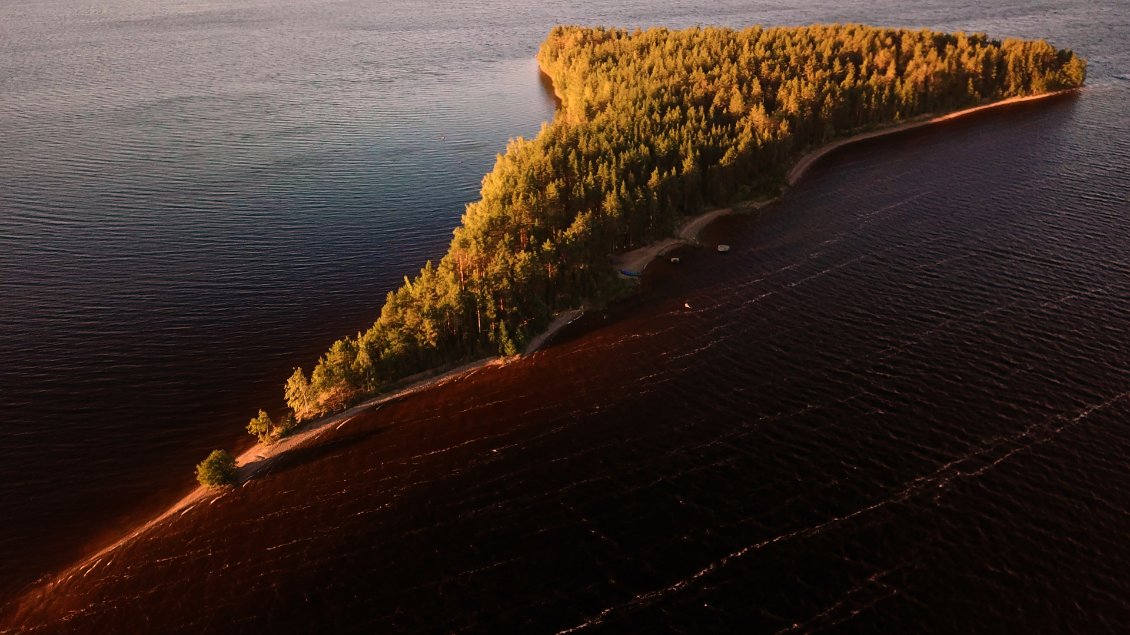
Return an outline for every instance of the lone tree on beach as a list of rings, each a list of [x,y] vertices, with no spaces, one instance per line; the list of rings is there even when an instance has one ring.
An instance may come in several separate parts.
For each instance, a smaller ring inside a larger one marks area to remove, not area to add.
[[[196,475],[198,482],[202,485],[210,487],[217,487],[234,484],[236,480],[236,465],[234,456],[226,450],[213,450],[206,459],[196,466]]]
[[[293,433],[297,427],[297,421],[293,412],[289,412],[281,417],[278,421],[274,423],[274,435],[277,439],[281,439]]]
[[[259,410],[258,415],[250,420],[246,428],[249,434],[256,436],[260,443],[265,443],[270,440],[272,421],[269,415],[263,410]]]

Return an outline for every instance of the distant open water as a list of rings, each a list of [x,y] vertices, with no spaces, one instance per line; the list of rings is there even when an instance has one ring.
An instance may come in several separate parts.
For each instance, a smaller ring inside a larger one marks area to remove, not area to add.
[[[327,576],[353,581],[372,599],[349,604],[357,621],[427,627],[516,624],[561,628],[575,624],[817,626],[991,626],[1005,622],[1116,627],[1127,618],[1125,572],[1130,444],[1130,305],[1130,146],[1128,14],[1117,3],[1066,3],[1055,7],[909,3],[773,5],[468,5],[453,11],[400,3],[183,4],[172,8],[124,2],[83,10],[62,2],[11,2],[0,9],[0,484],[2,591],[12,592],[189,489],[192,464],[213,447],[241,444],[241,426],[259,405],[274,405],[290,367],[309,363],[334,337],[365,327],[399,277],[441,254],[462,209],[508,136],[533,133],[553,109],[530,58],[552,23],[748,25],[844,21],[986,31],[995,36],[1046,37],[1090,60],[1089,88],[1076,98],[1027,107],[841,153],[814,172],[779,206],[756,218],[726,222],[712,231],[736,247],[727,259],[690,253],[635,314],[468,388],[463,411],[414,404],[369,426],[397,425],[339,460],[365,473],[391,440],[422,434],[424,478],[397,472],[396,505],[366,506],[389,482],[350,478],[330,489],[344,468],[315,464],[272,477],[241,514],[282,514],[276,529],[321,558],[312,569],[281,539],[261,562],[282,568],[265,588],[231,575],[251,600],[275,588],[326,588]],[[260,543],[214,541],[208,557],[175,555],[173,561],[206,574]],[[529,532],[576,546],[584,534],[612,541],[555,554]],[[506,595],[533,609],[519,615],[489,604]],[[162,598],[162,586],[133,574],[126,581]],[[430,568],[411,564],[434,547],[445,555]],[[165,589],[169,620],[189,612]],[[436,589],[446,590],[447,610],[427,611]],[[458,535],[479,536],[493,547],[469,550]],[[343,506],[381,520],[344,522]],[[190,618],[214,626],[226,614],[219,609]],[[288,489],[323,493],[292,506]],[[204,522],[198,540],[224,532]],[[371,580],[373,566],[399,574]]]

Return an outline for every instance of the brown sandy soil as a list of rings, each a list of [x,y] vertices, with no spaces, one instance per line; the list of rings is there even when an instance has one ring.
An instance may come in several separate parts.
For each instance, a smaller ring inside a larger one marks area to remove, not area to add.
[[[528,355],[533,353],[540,349],[551,337],[583,315],[585,309],[576,309],[558,314],[545,331],[532,339],[528,344],[523,352],[523,355]]]
[[[629,271],[636,273],[640,273],[655,259],[685,244],[694,244],[698,242],[698,237],[702,230],[717,218],[735,213],[735,209],[727,207],[711,210],[690,218],[676,231],[676,237],[669,237],[633,250],[619,254],[613,258],[613,266],[618,272]],[[743,207],[758,208],[769,202],[768,201],[757,203],[744,203]]]
[[[664,239],[636,249],[616,255],[613,259],[612,264],[621,277],[628,277],[621,272],[627,271],[639,274],[653,260],[664,253],[685,243],[681,238],[666,238]]]

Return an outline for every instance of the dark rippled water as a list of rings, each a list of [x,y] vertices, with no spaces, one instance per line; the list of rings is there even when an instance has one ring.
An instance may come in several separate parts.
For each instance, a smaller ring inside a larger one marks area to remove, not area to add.
[[[291,364],[305,363],[333,337],[364,325],[397,277],[441,251],[460,210],[508,135],[533,132],[552,109],[529,58],[552,22],[773,24],[849,20],[1041,37],[1075,49],[1091,60],[1089,88],[1076,97],[995,113],[833,156],[772,209],[710,230],[736,248],[727,258],[693,251],[681,267],[658,271],[642,303],[529,360],[489,371],[357,419],[342,440],[307,451],[267,479],[195,512],[101,564],[90,588],[74,580],[46,606],[133,627],[391,626],[436,629],[519,626],[553,631],[583,624],[697,630],[741,625],[756,630],[848,628],[1114,630],[1127,621],[1130,448],[1130,263],[1130,125],[1126,11],[1115,3],[1079,3],[1047,8],[906,4],[770,6],[467,6],[457,13],[408,5],[183,5],[176,11],[123,4],[88,13],[55,3],[5,4],[0,48],[0,264],[3,433],[0,543],[10,589],[65,563],[88,545],[189,488],[191,463],[213,446],[234,444],[244,419],[272,398]]]

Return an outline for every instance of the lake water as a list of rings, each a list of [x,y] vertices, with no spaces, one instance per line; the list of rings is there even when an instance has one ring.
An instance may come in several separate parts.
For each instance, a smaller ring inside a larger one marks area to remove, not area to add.
[[[136,561],[170,562],[199,581],[185,597],[236,561],[246,573],[219,576],[234,604],[202,610],[161,584],[170,569],[107,573],[123,598],[143,589],[173,627],[216,626],[267,596],[306,599],[314,609],[265,612],[247,626],[318,623],[333,605],[347,623],[438,629],[511,626],[554,630],[588,622],[640,628],[751,625],[758,631],[845,624],[866,630],[931,623],[946,631],[1008,623],[1093,630],[1125,623],[1130,499],[1130,202],[1130,16],[1115,2],[1020,3],[994,8],[971,3],[650,3],[620,4],[212,3],[195,0],[178,4],[9,2],[0,9],[0,504],[4,595],[58,569],[192,488],[192,465],[214,447],[245,447],[242,427],[259,406],[277,407],[282,380],[341,335],[365,328],[400,277],[443,253],[451,230],[509,136],[533,134],[554,109],[531,56],[555,22],[683,26],[854,21],[1045,38],[1089,58],[1089,87],[1078,96],[998,113],[836,154],[770,211],[711,229],[736,248],[726,259],[690,252],[680,268],[662,272],[639,305],[535,357],[366,417],[353,441],[318,452],[156,541],[135,546]],[[339,608],[332,602],[346,587],[360,592]]]

